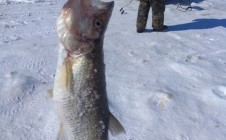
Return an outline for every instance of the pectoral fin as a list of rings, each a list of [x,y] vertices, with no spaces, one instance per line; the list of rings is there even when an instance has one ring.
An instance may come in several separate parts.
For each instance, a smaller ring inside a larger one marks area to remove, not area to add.
[[[62,90],[71,91],[72,87],[72,78],[73,80],[72,65],[70,59],[66,59],[59,67],[57,71],[57,75],[55,76],[57,76],[55,82],[55,87],[57,87],[57,88]]]
[[[111,114],[110,115],[109,120],[109,130],[113,136],[114,136],[118,135],[122,133],[126,133],[123,127],[119,121],[115,118],[116,117]]]
[[[60,123],[58,134],[56,140],[68,140],[68,139],[67,135],[65,131],[62,123]]]

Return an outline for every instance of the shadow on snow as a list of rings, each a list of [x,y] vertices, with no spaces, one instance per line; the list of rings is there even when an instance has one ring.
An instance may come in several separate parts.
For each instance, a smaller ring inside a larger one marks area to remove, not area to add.
[[[225,28],[226,28],[226,19],[196,19],[192,21],[193,22],[187,23],[174,25],[168,26],[168,30],[166,32],[178,31],[193,30],[208,29],[217,27],[221,26]],[[145,31],[146,33],[154,31],[151,29],[146,29]]]
[[[205,0],[189,0],[191,1],[187,0],[165,0],[166,5],[173,4],[180,4],[178,3],[184,4],[188,4],[190,2],[195,3],[199,3]]]
[[[169,31],[176,31],[191,30],[207,29],[218,27],[221,26],[225,28],[226,28],[226,19],[196,19],[192,21],[193,22],[181,24],[170,26],[168,26],[169,28],[168,32]]]

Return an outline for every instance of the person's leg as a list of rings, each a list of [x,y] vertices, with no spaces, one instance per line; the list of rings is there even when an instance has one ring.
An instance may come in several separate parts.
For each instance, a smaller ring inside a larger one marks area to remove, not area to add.
[[[137,32],[139,33],[144,31],[145,29],[148,18],[149,11],[150,9],[150,4],[151,6],[150,1],[151,0],[140,0],[140,3],[138,11],[137,20],[136,26],[137,28]]]
[[[168,26],[164,25],[164,20],[165,4],[165,0],[153,0],[152,5],[152,23],[153,31],[163,31],[167,29],[167,27]]]

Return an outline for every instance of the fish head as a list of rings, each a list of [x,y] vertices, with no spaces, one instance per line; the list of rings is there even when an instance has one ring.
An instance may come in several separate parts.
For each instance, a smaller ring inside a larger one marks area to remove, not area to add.
[[[69,0],[64,6],[59,17],[58,16],[57,27],[57,31],[61,42],[66,50],[71,53],[77,55],[85,54],[89,53],[93,50],[95,46],[95,42],[103,39],[112,11],[114,4],[114,2],[105,2],[98,0]]]

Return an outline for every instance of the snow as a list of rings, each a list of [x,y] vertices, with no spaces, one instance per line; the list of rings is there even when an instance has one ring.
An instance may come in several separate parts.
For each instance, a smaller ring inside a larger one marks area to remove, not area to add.
[[[194,0],[192,11],[183,12],[177,10],[176,0],[167,0],[165,16],[165,23],[170,29],[166,32],[152,32],[150,11],[146,33],[136,34],[136,20],[139,1],[134,1],[124,9],[127,14],[120,15],[120,8],[130,2],[115,0],[115,6],[105,37],[104,44],[106,71],[107,88],[110,110],[119,120],[126,130],[126,134],[118,137],[109,136],[111,140],[206,140],[226,140],[226,134],[226,40],[226,25],[225,12],[226,0]],[[56,33],[56,18],[65,1],[31,1],[25,0],[11,1],[0,0],[0,8],[0,86],[0,140],[51,140],[55,139],[58,124],[58,120],[54,112],[53,100],[47,98],[47,91],[53,87],[53,81],[56,68],[58,52],[58,39]]]

